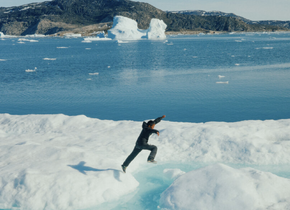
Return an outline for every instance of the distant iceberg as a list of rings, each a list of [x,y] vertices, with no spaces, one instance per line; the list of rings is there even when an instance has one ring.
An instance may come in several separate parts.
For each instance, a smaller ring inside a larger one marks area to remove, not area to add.
[[[139,29],[136,21],[126,17],[120,16],[115,16],[113,25],[112,29],[108,30],[108,38],[120,40],[130,40],[151,39],[158,39],[156,40],[162,39],[160,40],[166,39],[165,30],[167,26],[163,21],[164,20],[154,19],[154,18],[151,20],[149,28],[147,30],[143,30]]]
[[[5,35],[4,36],[3,32],[0,32],[0,37],[4,37]]]

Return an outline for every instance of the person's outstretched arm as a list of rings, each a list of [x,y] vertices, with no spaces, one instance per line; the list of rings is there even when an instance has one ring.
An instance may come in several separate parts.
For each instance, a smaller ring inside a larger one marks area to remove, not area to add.
[[[162,119],[166,117],[164,114],[162,117],[159,117],[154,120],[154,124],[155,124],[159,123]]]

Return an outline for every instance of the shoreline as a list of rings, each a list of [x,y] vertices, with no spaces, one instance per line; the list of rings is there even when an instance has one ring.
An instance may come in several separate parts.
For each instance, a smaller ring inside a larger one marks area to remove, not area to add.
[[[286,30],[268,31],[233,31],[229,32],[225,31],[206,31],[202,30],[198,31],[185,31],[181,30],[183,31],[166,31],[165,34],[166,36],[179,35],[191,35],[208,34],[212,35],[227,34],[233,34],[260,33],[289,33],[290,31],[290,30]],[[73,38],[92,37],[97,37],[96,35],[98,34],[94,33],[89,33],[91,34],[83,33],[74,33],[70,31],[66,31],[66,32],[55,34],[48,35],[40,34],[35,34],[19,36],[15,35],[8,35],[2,34],[2,36],[0,36],[0,39],[9,38],[19,38],[24,37],[37,38],[56,37],[64,37]]]

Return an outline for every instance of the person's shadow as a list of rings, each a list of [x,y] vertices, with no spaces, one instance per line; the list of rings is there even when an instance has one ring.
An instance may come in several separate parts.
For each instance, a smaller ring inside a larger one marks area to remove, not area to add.
[[[121,182],[120,177],[120,172],[122,171],[118,170],[109,168],[107,169],[98,169],[87,166],[85,166],[85,163],[87,162],[82,161],[77,165],[67,165],[70,167],[77,170],[81,173],[87,176],[86,171],[94,171],[98,172],[105,171],[111,171],[109,170],[113,171],[114,177],[117,181]]]

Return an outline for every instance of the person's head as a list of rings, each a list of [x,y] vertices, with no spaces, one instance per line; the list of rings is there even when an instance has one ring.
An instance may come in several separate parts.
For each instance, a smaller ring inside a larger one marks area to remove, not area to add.
[[[154,121],[151,120],[147,122],[147,126],[152,129],[154,129],[155,125]]]

